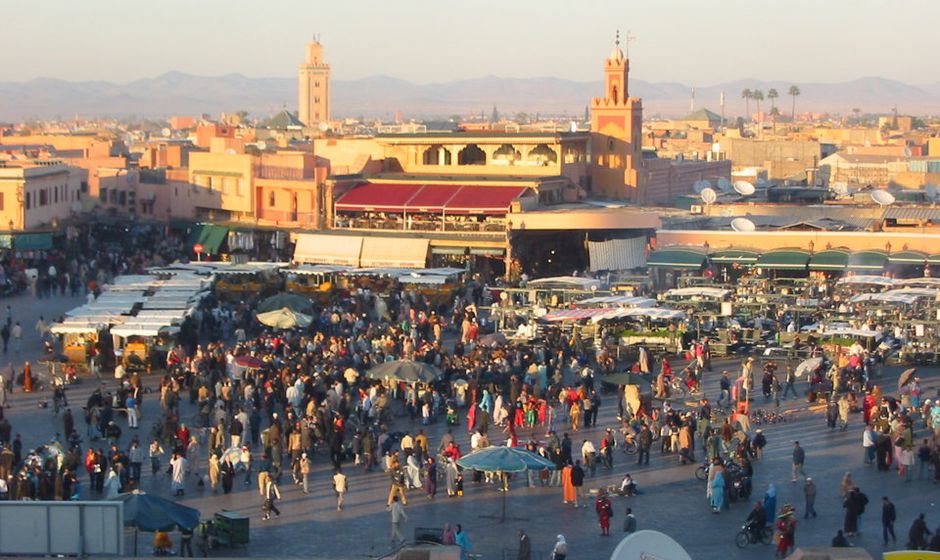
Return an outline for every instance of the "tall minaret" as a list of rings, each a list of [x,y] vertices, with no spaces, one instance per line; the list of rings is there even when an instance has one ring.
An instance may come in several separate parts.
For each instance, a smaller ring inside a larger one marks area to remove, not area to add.
[[[315,126],[321,122],[326,122],[330,120],[330,66],[323,61],[323,47],[317,39],[307,44],[305,62],[299,65],[298,80],[298,119],[308,126]]]
[[[604,96],[592,99],[591,106],[592,189],[595,194],[610,198],[643,203],[645,195],[641,184],[639,170],[642,159],[642,101],[638,98],[629,96],[629,61],[620,47],[620,36],[618,31],[615,43],[610,55],[604,62],[605,89]]]

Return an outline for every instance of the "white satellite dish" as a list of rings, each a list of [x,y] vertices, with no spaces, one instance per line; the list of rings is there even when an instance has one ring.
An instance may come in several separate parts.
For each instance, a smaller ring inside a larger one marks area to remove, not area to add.
[[[329,130],[329,126],[328,123],[324,122],[320,122],[318,126],[319,131],[323,133],[327,132]]]
[[[702,201],[707,204],[713,204],[717,199],[717,193],[711,188],[706,188],[701,191],[700,196]]]
[[[872,191],[870,195],[872,200],[877,204],[881,206],[889,206],[895,202],[895,197],[890,193],[886,191],[882,190],[876,190]]]
[[[229,155],[236,155],[237,153],[235,149],[231,148],[228,148],[225,153]]]
[[[260,151],[264,151],[267,149],[267,145],[265,141],[261,140],[263,141],[257,141],[256,146]]]
[[[165,137],[169,137],[171,134],[171,130],[168,128],[163,128],[161,131],[162,136]]]
[[[736,181],[733,185],[734,191],[743,196],[749,196],[754,194],[756,189],[754,185],[749,182],[745,181]]]
[[[641,530],[627,536],[621,541],[610,556],[610,560],[627,560],[646,559],[691,560],[689,553],[678,543],[670,537],[660,532],[648,530]]]
[[[732,220],[730,225],[733,230],[737,232],[751,232],[755,231],[756,227],[754,223],[750,220],[746,218],[740,217]]]
[[[700,194],[704,189],[709,187],[709,183],[707,181],[699,180],[694,182],[692,189],[695,194]]]
[[[718,189],[723,192],[729,192],[732,190],[732,186],[731,182],[727,179],[722,177],[718,179],[717,184]]]

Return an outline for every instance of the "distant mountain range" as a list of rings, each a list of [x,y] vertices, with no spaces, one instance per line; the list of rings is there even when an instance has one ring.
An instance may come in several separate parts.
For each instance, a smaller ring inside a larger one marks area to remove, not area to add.
[[[171,72],[159,76],[120,84],[99,81],[75,82],[41,77],[27,82],[0,82],[0,120],[82,116],[137,116],[159,117],[245,110],[255,117],[267,117],[283,108],[296,109],[296,80],[292,78],[251,78],[236,74],[210,77]],[[506,78],[493,76],[423,85],[385,76],[375,76],[351,81],[333,80],[333,117],[373,117],[390,118],[398,111],[406,118],[430,118],[481,113],[490,114],[495,104],[503,116],[519,113],[581,117],[592,96],[603,95],[603,82],[579,82],[555,78]],[[839,83],[797,83],[802,93],[797,99],[797,110],[849,114],[857,107],[864,112],[887,113],[896,105],[901,114],[940,114],[940,83],[915,86],[875,76]],[[775,87],[780,95],[777,104],[785,115],[791,110],[790,82],[772,82],[744,79],[695,89],[695,109],[706,107],[718,113],[720,92],[726,95],[725,115],[729,118],[745,113],[745,102],[739,95],[744,88],[763,90],[765,97],[760,108],[769,110],[768,90]],[[646,116],[678,117],[689,112],[691,86],[672,82],[654,83],[631,79],[630,95],[643,98]],[[756,103],[750,102],[751,112],[756,111]]]

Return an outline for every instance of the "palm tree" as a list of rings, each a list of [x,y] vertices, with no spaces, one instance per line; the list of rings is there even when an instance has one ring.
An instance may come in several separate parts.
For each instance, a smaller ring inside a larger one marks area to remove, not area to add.
[[[772,107],[770,114],[773,120],[773,131],[775,135],[776,129],[776,127],[777,117],[780,116],[780,112],[779,108],[775,107]]]
[[[741,98],[745,99],[746,105],[746,121],[751,119],[749,107],[749,102],[752,96],[752,91],[748,88],[744,88],[741,93]]]
[[[760,102],[764,100],[764,93],[760,90],[754,90],[752,93],[752,99],[756,100],[757,106],[757,112],[759,116],[761,111],[760,108]]]
[[[791,85],[788,91],[788,94],[791,95],[792,99],[791,120],[795,119],[795,109],[796,97],[801,94],[800,89],[795,85]]]
[[[767,94],[767,98],[770,100],[772,105],[772,109],[775,108],[775,101],[779,96],[779,95],[778,91],[774,88],[770,88]]]

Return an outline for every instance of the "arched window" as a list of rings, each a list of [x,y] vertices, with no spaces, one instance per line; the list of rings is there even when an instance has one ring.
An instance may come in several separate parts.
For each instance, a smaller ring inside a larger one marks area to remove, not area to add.
[[[458,165],[486,165],[486,154],[477,144],[470,144],[458,152]]]
[[[422,161],[423,165],[451,165],[452,159],[451,151],[439,144],[434,144],[425,149],[422,155]]]
[[[521,153],[510,144],[502,144],[493,154],[493,163],[496,164],[512,165],[517,160],[521,159]]]
[[[534,162],[540,165],[548,165],[557,163],[558,157],[557,152],[545,144],[540,144],[533,148],[529,154],[529,161]]]

